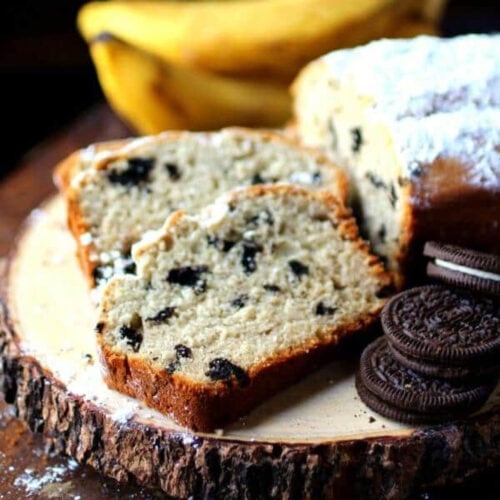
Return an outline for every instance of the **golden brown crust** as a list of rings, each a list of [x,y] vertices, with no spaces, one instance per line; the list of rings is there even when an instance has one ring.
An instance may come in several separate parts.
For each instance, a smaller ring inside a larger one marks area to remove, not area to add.
[[[222,382],[209,385],[193,384],[178,374],[170,375],[165,370],[152,367],[139,358],[116,353],[105,344],[100,335],[98,342],[101,353],[101,361],[105,368],[104,380],[110,388],[144,401],[147,405],[174,418],[176,422],[197,431],[212,431],[234,421],[271,396],[300,379],[331,359],[341,340],[351,334],[365,330],[377,320],[380,310],[379,309],[330,334],[330,341],[317,342],[275,357],[272,362],[267,361],[252,369],[249,374],[250,384],[243,388],[235,383],[230,386]]]
[[[82,235],[88,232],[88,225],[81,214],[79,203],[74,191],[69,190],[66,194],[67,216],[67,224],[70,231],[74,237],[76,242],[76,253],[78,261],[90,288],[95,288],[94,270],[98,265],[92,261],[91,256],[95,251],[95,247],[92,242],[88,245],[82,245],[80,239]]]
[[[422,256],[423,245],[430,240],[439,241],[493,254],[500,254],[500,186],[479,186],[470,182],[470,174],[471,166],[454,159],[445,159],[439,158],[425,168],[422,175],[416,179],[412,179],[404,189],[408,196],[404,204],[403,225],[400,241],[400,249],[397,257],[407,282],[411,283],[422,281],[425,276],[425,262]]]
[[[65,192],[67,190],[74,175],[74,171],[79,167],[80,163],[82,150],[77,150],[67,157],[63,159],[60,163],[56,165],[53,175],[53,179],[54,183],[61,192]]]
[[[291,440],[221,438],[213,435],[185,433],[176,428],[133,418],[125,423],[114,420],[104,408],[71,392],[39,362],[31,357],[20,355],[20,322],[10,319],[0,300],[0,348],[3,366],[2,387],[6,400],[15,405],[16,414],[34,430],[42,433],[45,444],[57,453],[72,454],[77,460],[121,481],[138,482],[144,486],[158,488],[174,498],[201,497],[205,496],[267,498],[271,490],[276,497],[330,498],[336,492],[342,498],[404,498],[421,487],[458,481],[485,468],[500,465],[498,442],[500,427],[499,405],[465,420],[402,432],[387,431],[384,436],[356,435],[346,438],[331,437],[298,442]],[[267,478],[280,478],[271,483]]]
[[[394,274],[394,281],[398,288],[423,280],[426,274],[422,254],[423,246],[426,241],[433,240],[500,255],[500,185],[496,189],[489,186],[479,187],[469,181],[471,166],[455,159],[438,159],[423,169],[423,174],[417,178],[410,179],[401,188],[401,221],[398,251],[394,257],[399,265],[400,271]]]
[[[58,185],[65,196],[67,205],[67,220],[68,226],[76,241],[77,247],[77,257],[91,289],[95,286],[93,273],[98,264],[91,260],[90,256],[95,253],[95,248],[92,243],[85,245],[81,244],[80,237],[89,231],[89,227],[81,211],[78,190],[71,188],[71,182],[82,170],[82,155],[85,150],[81,150],[74,153],[56,167],[55,176]],[[182,131],[169,131],[153,136],[101,143],[91,146],[94,150],[92,154],[104,152],[110,153],[98,158],[92,163],[92,168],[103,170],[112,162],[124,157],[146,145],[150,147],[166,141],[174,141],[186,133]],[[302,146],[297,139],[286,134],[269,130],[255,130],[238,127],[223,129],[232,133],[263,138],[267,141],[293,146],[302,151],[306,151],[320,164],[328,165],[335,173],[335,191],[339,193],[345,203],[348,193],[348,183],[346,175],[325,155],[313,148]],[[207,137],[212,133],[206,132]]]
[[[80,244],[80,236],[89,230],[82,216],[75,196],[75,192],[71,187],[71,183],[73,179],[92,163],[92,157],[99,153],[107,151],[111,152],[115,150],[119,149],[134,139],[123,139],[93,144],[83,149],[77,150],[63,160],[55,167],[53,176],[54,182],[66,200],[67,210],[67,224],[77,243],[77,256],[78,260],[90,287],[94,286],[93,270],[96,266],[90,261],[90,255],[93,249],[92,245],[85,246]]]
[[[309,343],[286,351],[250,369],[249,374],[250,385],[241,388],[237,383],[229,385],[223,382],[205,384],[195,383],[177,373],[170,375],[163,369],[156,368],[146,363],[143,358],[133,354],[128,355],[115,351],[103,341],[103,335],[98,335],[102,363],[106,368],[105,381],[111,388],[145,401],[147,405],[172,416],[178,423],[200,431],[210,431],[237,419],[262,401],[298,380],[329,359],[329,355],[342,339],[350,334],[367,329],[377,320],[384,301],[381,300],[378,307],[350,323],[335,330],[327,330]],[[366,255],[372,274],[378,278],[381,292],[391,285],[391,279],[378,258],[369,253],[368,244],[359,237],[356,223],[349,209],[329,191],[312,192],[298,186],[288,185],[257,185],[235,190],[227,194],[228,203],[241,197],[247,198],[264,196],[270,194],[290,194],[303,196],[311,200],[321,200],[328,208],[331,220],[338,229],[342,238],[356,243],[356,249]],[[178,210],[169,219],[163,230],[165,239],[172,238],[172,229],[184,218],[184,212]],[[106,311],[106,297],[109,292],[109,287],[103,298],[103,310]],[[100,322],[105,324],[105,319],[101,318]],[[141,251],[147,251],[146,246]]]
[[[500,432],[500,408],[497,403],[489,410],[462,421],[456,421],[434,427],[419,428],[402,433],[389,430],[383,436],[357,435],[349,437],[332,436],[301,441],[294,440],[240,439],[233,437],[186,433],[174,427],[133,418],[125,423],[122,419],[117,420],[102,407],[69,391],[62,380],[55,377],[42,362],[21,354],[21,346],[26,350],[29,346],[24,342],[23,317],[31,310],[25,307],[18,311],[22,315],[8,316],[7,309],[14,315],[15,292],[12,281],[16,277],[11,273],[4,287],[0,286],[0,351],[2,355],[2,388],[8,402],[15,405],[16,414],[43,438],[46,445],[57,453],[72,454],[77,460],[121,481],[139,482],[144,486],[158,488],[175,498],[200,497],[215,494],[222,498],[236,496],[266,497],[278,491],[276,495],[315,498],[329,498],[335,491],[342,497],[385,498],[389,495],[405,497],[420,487],[441,484],[445,481],[458,481],[487,467],[500,466],[498,439]],[[7,263],[14,269],[19,255],[14,248]],[[24,232],[33,224],[30,220],[16,239],[23,241]],[[222,465],[214,473],[213,463]],[[269,477],[281,479],[270,484]],[[353,485],[353,477],[359,478]]]
[[[398,246],[395,254],[393,257],[397,263],[397,269],[390,271],[396,290],[400,290],[404,288],[407,282],[406,272],[408,267],[408,253],[414,236],[415,220],[415,214],[413,210],[411,199],[412,195],[412,188],[409,182],[405,185],[402,185],[399,196],[401,200],[400,206],[401,208],[400,229],[398,241]],[[401,166],[398,177],[403,179],[403,172]]]

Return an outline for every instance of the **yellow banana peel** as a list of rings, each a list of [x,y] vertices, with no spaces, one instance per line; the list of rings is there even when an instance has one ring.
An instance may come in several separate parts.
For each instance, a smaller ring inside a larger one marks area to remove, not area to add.
[[[264,0],[194,2],[117,1],[93,2],[83,6],[78,15],[78,27],[88,42],[102,32],[109,32],[128,43],[169,63],[227,75],[276,79],[289,83],[303,65],[318,56],[333,49],[358,44],[386,34],[388,28],[422,4],[421,0]]]
[[[424,20],[409,20],[403,23],[396,27],[387,34],[387,38],[411,38],[416,36],[425,34],[435,36],[439,34],[438,28],[436,27],[434,23]]]
[[[102,34],[90,42],[90,50],[102,89],[115,112],[141,134],[154,134],[166,129],[180,129],[205,130],[214,129],[230,124],[238,125],[271,127],[282,126],[291,115],[291,99],[286,86],[255,81],[223,77],[169,64],[108,34]]]

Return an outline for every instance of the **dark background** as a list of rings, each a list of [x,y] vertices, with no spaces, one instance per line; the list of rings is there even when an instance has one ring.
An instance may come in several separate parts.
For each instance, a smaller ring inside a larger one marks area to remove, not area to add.
[[[85,1],[63,0],[2,0],[0,8],[0,64],[2,136],[2,154],[0,158],[0,176],[15,165],[27,150],[44,138],[61,128],[94,102],[100,98],[101,93],[86,46],[76,30],[76,15],[79,7]]]
[[[62,127],[102,97],[87,50],[76,29],[75,23],[77,10],[84,1],[2,0],[0,8],[0,49],[1,115],[2,153],[0,157],[0,177],[17,164],[23,154],[44,138]],[[470,32],[500,31],[500,0],[450,0],[443,22],[442,31],[445,36]]]

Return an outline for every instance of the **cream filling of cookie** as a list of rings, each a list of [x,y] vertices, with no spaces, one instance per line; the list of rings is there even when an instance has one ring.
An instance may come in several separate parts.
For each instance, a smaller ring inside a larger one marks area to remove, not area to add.
[[[454,271],[460,272],[465,274],[495,281],[500,281],[500,275],[494,273],[476,269],[465,266],[459,265],[451,262],[436,258],[434,262],[436,266],[440,267]]]

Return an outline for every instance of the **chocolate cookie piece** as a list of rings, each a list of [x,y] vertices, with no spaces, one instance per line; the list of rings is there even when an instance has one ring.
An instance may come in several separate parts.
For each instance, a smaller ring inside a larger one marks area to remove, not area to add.
[[[398,350],[396,346],[388,342],[391,353],[396,360],[403,365],[422,375],[430,377],[434,377],[452,380],[475,380],[484,379],[492,376],[500,372],[500,362],[498,361],[489,365],[482,363],[473,364],[465,366],[456,366],[444,363],[428,362],[420,358],[416,358],[410,355],[405,354]]]
[[[385,306],[381,315],[383,329],[389,341],[398,351],[407,356],[436,364],[443,364],[457,366],[477,366],[480,362],[488,365],[497,364],[500,357],[500,302],[492,298],[474,294],[468,291],[436,285],[413,288],[394,296]]]
[[[479,292],[500,296],[500,255],[488,254],[456,246],[434,242],[426,242],[423,254],[432,259],[427,265],[427,274],[431,277],[452,285],[470,289]]]
[[[388,346],[387,340],[383,337],[375,341],[366,348],[361,357],[358,375],[361,384],[369,391],[387,404],[399,409],[418,414],[447,416],[467,414],[480,408],[487,399],[493,387],[493,383],[476,384],[464,382],[454,382],[422,376],[414,371],[402,365],[394,359]]]
[[[370,408],[377,413],[387,418],[411,425],[423,425],[437,423],[441,423],[463,417],[467,415],[470,411],[461,411],[437,413],[423,413],[400,409],[388,403],[366,388],[359,376],[357,376],[355,381],[356,385],[356,389],[361,400]]]

